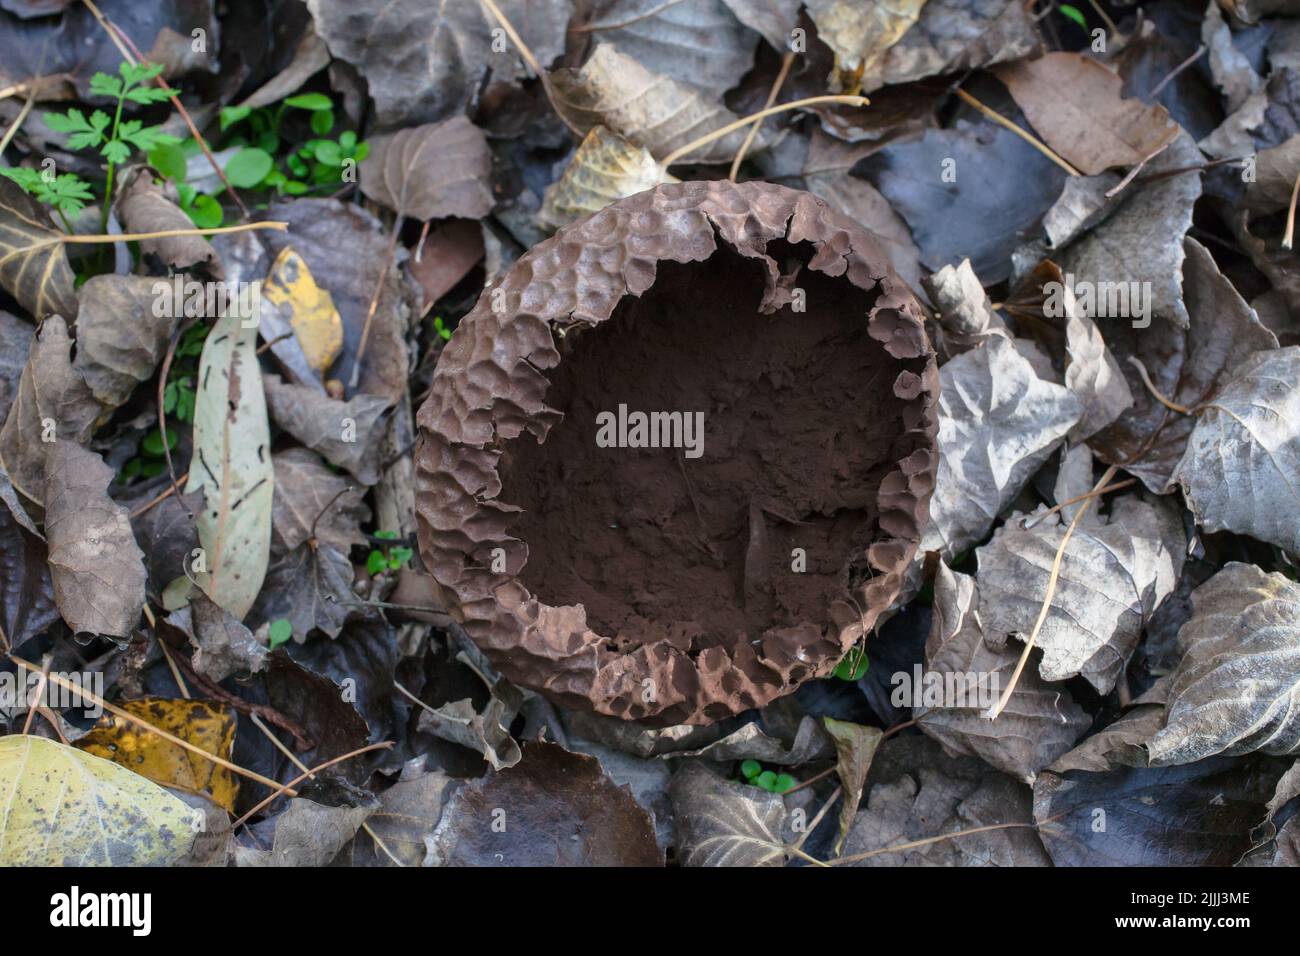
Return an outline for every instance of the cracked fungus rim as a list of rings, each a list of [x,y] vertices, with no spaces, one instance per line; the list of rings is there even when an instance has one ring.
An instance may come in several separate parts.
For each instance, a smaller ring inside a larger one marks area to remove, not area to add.
[[[769,702],[811,678],[825,676],[897,596],[924,529],[938,458],[936,446],[938,374],[917,301],[889,267],[885,252],[869,234],[810,194],[767,183],[734,184],[723,181],[668,184],[620,201],[546,239],[520,258],[495,287],[486,291],[443,351],[418,418],[415,485],[420,551],[446,608],[505,677],[562,705],[659,725],[710,722]],[[554,342],[569,329],[591,329],[610,319],[620,301],[651,289],[660,262],[701,263],[726,246],[760,266],[767,277],[759,311],[771,312],[790,302],[790,292],[767,245],[783,240],[811,253],[806,267],[875,295],[865,321],[868,334],[898,366],[893,388],[904,424],[877,492],[874,543],[844,560],[866,560],[869,575],[831,605],[819,637],[808,641],[807,625],[769,628],[758,638],[686,652],[664,639],[620,652],[614,638],[590,629],[582,605],[551,607],[532,595],[520,579],[528,547],[509,531],[520,509],[503,500],[499,461],[507,442],[540,440],[565,417],[545,404],[548,372],[562,361]]]

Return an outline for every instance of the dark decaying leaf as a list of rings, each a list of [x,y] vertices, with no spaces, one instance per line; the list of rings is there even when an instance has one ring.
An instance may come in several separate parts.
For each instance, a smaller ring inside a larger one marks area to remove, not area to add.
[[[374,807],[325,806],[304,798],[294,798],[289,801],[285,810],[274,818],[252,829],[256,837],[269,837],[270,849],[262,849],[256,846],[236,846],[234,863],[241,867],[319,867],[327,865],[355,835],[360,827],[374,811]]]
[[[356,66],[367,81],[382,126],[393,127],[439,121],[464,110],[487,75],[509,78],[520,75],[520,58],[512,43],[502,50],[495,45],[494,28],[500,29],[486,8],[477,3],[447,2],[432,6],[423,0],[308,0],[317,31],[334,55]],[[544,67],[562,52],[565,28],[571,10],[568,0],[498,0],[498,7]]]
[[[1300,751],[1300,714],[1292,704],[1300,694],[1300,586],[1279,573],[1267,574],[1253,565],[1231,562],[1193,593],[1194,616],[1179,630],[1178,641],[1181,658],[1168,680],[1166,725],[1146,743],[1152,765],[1186,764],[1219,754],[1236,755],[1257,752],[1284,756]]]
[[[491,154],[484,134],[466,118],[457,116],[441,123],[406,128],[390,135],[375,137],[371,142],[371,153],[359,166],[361,189],[367,197],[402,215],[425,221],[450,217],[478,219],[490,212],[493,204],[491,185]]]
[[[129,638],[138,624],[145,599],[146,573],[143,556],[133,536],[127,510],[110,499],[106,492],[114,473],[97,455],[70,441],[61,440],[51,445],[44,490],[49,559],[56,603],[62,616],[73,631]]]
[[[338,684],[343,690],[343,697],[358,713],[368,728],[368,744],[392,738],[394,730],[393,683],[398,658],[397,632],[381,618],[373,614],[350,621],[336,640],[330,641],[317,638],[304,644],[293,643],[286,646],[286,652],[297,664]]]
[[[357,832],[355,838],[341,850],[333,865],[346,866],[395,866],[420,867],[426,856],[425,838],[432,834],[439,821],[453,780],[444,773],[415,771],[409,774],[404,767],[402,778],[378,795],[379,805],[366,820],[366,828]]]
[[[0,178],[0,285],[39,321],[55,313],[71,320],[77,315],[77,302],[73,286],[74,278],[63,243],[56,240],[63,234],[53,223],[46,208],[7,178]]]
[[[205,497],[202,489],[178,497],[170,495],[132,518],[131,522],[137,543],[144,552],[150,590],[155,597],[160,596],[172,582],[184,576],[193,561],[194,551],[200,545],[195,520],[204,507]],[[155,495],[151,493],[142,500],[131,499],[127,502],[133,513],[151,502]]]
[[[45,543],[21,526],[6,507],[0,506],[0,644],[15,651],[25,642],[42,633],[59,618],[47,562]]]
[[[290,551],[314,537],[346,555],[352,546],[367,541],[360,526],[370,521],[370,510],[364,502],[362,488],[328,468],[318,455],[309,449],[294,447],[277,453],[272,457],[277,480],[273,500],[273,541],[277,547]]]
[[[660,866],[663,861],[656,843],[653,822],[627,789],[614,784],[602,770],[597,758],[569,752],[555,743],[529,742],[523,746],[523,759],[513,767],[465,784],[449,799],[437,828],[429,839],[427,863],[446,866]]]
[[[15,398],[0,433],[0,463],[15,488],[30,501],[40,503],[43,499],[47,455],[55,443],[79,443],[89,438],[100,411],[88,384],[70,362],[71,342],[63,318],[55,316],[44,323],[31,347]]]
[[[475,707],[471,698],[452,701],[438,707],[421,710],[417,729],[468,748],[481,754],[495,772],[519,763],[522,755],[519,745],[510,734],[509,727],[518,714],[522,699],[520,692],[503,680],[499,680],[491,689],[490,699],[480,713]]]
[[[806,714],[801,717],[788,742],[774,730],[770,733],[764,729],[764,722],[756,720],[747,723],[700,748],[675,749],[660,756],[691,757],[717,762],[730,762],[751,759],[779,766],[795,766],[814,760],[828,759],[835,753],[832,738],[816,719]]]
[[[81,304],[76,327],[77,353],[74,365],[105,409],[113,409],[125,403],[136,387],[152,378],[165,353],[179,317],[173,308],[156,308],[162,296],[170,297],[173,287],[170,281],[137,276],[104,275],[91,277],[83,286],[79,296]]]
[[[836,853],[840,851],[856,816],[862,795],[863,787],[876,751],[884,737],[881,729],[823,717],[823,724],[835,742],[837,757],[837,773],[843,792],[840,814],[839,836],[836,842]]]
[[[779,867],[784,865],[785,847],[782,839],[787,813],[784,801],[780,795],[722,778],[697,760],[681,764],[674,773],[669,789],[676,823],[678,860],[686,866],[727,867]]]
[[[419,284],[423,293],[423,310],[427,311],[458,284],[484,258],[484,245],[481,227],[475,222],[452,220],[431,230],[419,250],[418,259],[414,254],[408,262],[408,270]]]
[[[785,50],[790,42],[791,32],[797,24],[802,0],[722,0],[740,22],[761,34],[766,41],[776,50]]]
[[[36,330],[34,326],[5,311],[0,308],[0,412],[7,412],[9,406],[16,395],[22,371],[26,364],[30,346],[35,337]]]
[[[248,628],[200,591],[196,590],[191,594],[189,606],[170,614],[166,621],[184,633],[193,649],[191,664],[198,673],[218,683],[233,675],[243,678],[266,667],[267,651]]]
[[[379,480],[381,463],[378,459],[378,450],[384,434],[383,420],[390,406],[387,400],[374,395],[360,394],[345,402],[332,398],[311,388],[282,382],[276,375],[268,374],[264,379],[265,393],[269,412],[275,423],[332,464],[348,470],[363,485],[373,485]]]
[[[1032,824],[1030,789],[970,757],[948,757],[937,743],[919,735],[908,735],[888,740],[878,749],[867,780],[867,795],[842,850],[845,857],[871,853],[855,866],[1042,866],[1050,864]],[[1019,825],[930,842],[894,852],[878,852],[900,844],[931,840],[954,832],[1007,824]]]
[[[357,611],[353,605],[359,600],[352,588],[353,566],[346,556],[327,543],[315,547],[305,543],[293,549],[273,555],[263,586],[250,612],[249,622],[270,622],[280,619],[289,620],[295,641],[304,642],[313,630],[320,630],[332,637],[337,637],[347,619]]]

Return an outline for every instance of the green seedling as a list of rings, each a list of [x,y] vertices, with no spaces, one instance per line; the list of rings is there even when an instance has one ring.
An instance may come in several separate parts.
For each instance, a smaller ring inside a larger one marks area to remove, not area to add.
[[[741,762],[741,771],[747,782],[752,785],[773,793],[783,794],[794,788],[797,784],[795,778],[787,773],[780,773],[770,770],[763,770],[758,760],[748,759]]]
[[[1059,7],[1060,12],[1066,17],[1076,23],[1081,28],[1086,29],[1087,25],[1085,16],[1079,9],[1071,5],[1065,4],[1061,4]]]
[[[274,650],[278,647],[288,642],[292,637],[292,625],[288,619],[280,618],[271,622],[268,629],[268,646],[270,650]]]
[[[367,572],[372,576],[388,571],[397,571],[414,556],[413,548],[402,546],[389,546],[383,549],[372,549],[367,558]],[[394,531],[376,531],[373,537],[389,540],[397,540],[398,534]]]
[[[436,316],[433,323],[435,331],[443,341],[448,341],[451,337],[451,331],[446,325],[441,316]]]
[[[275,190],[277,195],[303,195],[322,187],[335,187],[344,182],[344,169],[354,168],[369,154],[369,144],[358,141],[355,131],[343,131],[336,140],[328,138],[335,125],[333,102],[326,94],[309,93],[287,98],[276,108],[226,107],[221,113],[222,131],[243,125],[228,145],[244,146],[224,170],[233,185],[240,188]],[[310,113],[309,125],[315,137],[283,153],[282,122],[289,109],[305,110]]]
[[[855,682],[859,680],[869,671],[869,661],[864,647],[856,646],[835,666],[833,674],[836,678],[846,681]]]

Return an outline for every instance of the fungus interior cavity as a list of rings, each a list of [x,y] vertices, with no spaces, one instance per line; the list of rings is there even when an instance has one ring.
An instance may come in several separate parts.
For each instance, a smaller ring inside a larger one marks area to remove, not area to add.
[[[864,551],[877,537],[877,491],[903,446],[902,402],[892,393],[899,366],[867,332],[867,316],[877,293],[807,268],[808,247],[775,242],[767,249],[806,297],[806,310],[759,313],[765,274],[760,264],[725,247],[702,263],[659,262],[654,285],[640,297],[626,296],[608,321],[557,339],[561,363],[550,371],[546,403],[565,415],[540,444],[527,433],[505,444],[500,464],[503,501],[523,508],[511,531],[529,546],[520,581],[545,605],[584,605],[589,626],[624,650],[665,639],[686,652],[760,638],[767,629],[808,623],[830,629],[830,605],[869,574]],[[597,441],[599,413],[616,413],[621,403],[630,411],[704,412],[703,455],[691,459],[682,448],[599,447]]]

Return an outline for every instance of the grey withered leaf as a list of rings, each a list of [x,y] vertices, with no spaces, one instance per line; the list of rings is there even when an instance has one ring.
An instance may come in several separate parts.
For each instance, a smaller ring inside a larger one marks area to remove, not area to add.
[[[426,866],[660,866],[663,861],[655,839],[653,822],[626,787],[617,786],[604,773],[597,758],[568,751],[556,744],[539,741],[525,743],[521,762],[512,767],[466,783],[450,799],[434,832],[426,838]]]
[[[559,70],[552,76],[556,108],[583,133],[599,124],[648,150],[657,159],[739,118],[718,100],[684,83],[676,71],[667,75],[657,74],[611,44],[600,44],[579,71]],[[688,160],[699,163],[730,162],[748,132],[741,128],[689,154]],[[760,133],[752,149],[765,147],[768,139]]]
[[[835,846],[837,855],[841,849],[856,815],[861,799],[864,784],[876,751],[883,738],[883,732],[878,728],[823,717],[823,724],[835,742],[837,757],[836,771],[844,792],[840,810],[839,833]]]
[[[191,592],[189,607],[169,615],[169,621],[188,613],[194,651],[191,662],[196,671],[215,682],[219,682],[233,675],[244,676],[260,671],[266,666],[267,650],[244,624],[218,605],[198,588]]]
[[[63,234],[53,223],[46,208],[9,179],[0,177],[0,284],[38,321],[55,314],[75,319],[77,308],[73,273],[68,261],[64,244],[58,240]]]
[[[151,379],[166,350],[179,318],[171,300],[172,284],[166,280],[139,276],[103,275],[90,278],[79,291],[80,308],[76,329],[77,353],[74,364],[100,403],[110,409],[123,405],[138,385]]]
[[[1011,333],[1001,316],[995,311],[968,259],[963,259],[959,265],[947,265],[938,271],[920,280],[931,302],[938,312],[937,323],[942,333],[938,346],[950,357],[980,345],[990,336],[1011,338]]]
[[[383,397],[360,393],[346,402],[334,399],[313,389],[283,382],[274,373],[263,376],[268,411],[275,423],[332,464],[347,470],[363,485],[372,485],[379,480],[381,463],[377,454],[386,426],[383,420],[390,403]]]
[[[1080,400],[1065,387],[1042,380],[1009,340],[994,335],[981,347],[956,356],[940,369],[939,445],[942,453],[930,508],[930,521],[923,536],[922,551],[937,551],[950,558],[984,538],[994,521],[1049,456],[1080,416]]]
[[[491,211],[493,200],[491,185],[491,155],[485,135],[465,117],[457,116],[443,122],[402,129],[395,133],[371,138],[371,154],[359,166],[361,189],[367,197],[402,215],[424,221],[449,217],[480,219]]]
[[[1174,590],[1185,557],[1186,541],[1178,515],[1162,502],[1150,503],[1130,496],[1113,501],[1106,524],[1085,522],[1077,526],[1065,548],[1052,601],[1036,642],[1043,654],[1038,670],[1046,681],[1060,681],[1080,674],[1104,694],[1115,684],[1156,607]],[[1008,521],[978,553],[979,614],[986,641],[1000,648],[1011,634],[1026,640],[1040,612],[1051,569],[1066,529],[1058,513],[1025,528],[1019,518]]]
[[[1300,461],[1300,345],[1253,353],[1226,379],[1215,396],[1199,412],[1176,476],[1198,521],[1208,531],[1228,530],[1255,537],[1290,551],[1300,551],[1300,490],[1296,483]]]
[[[677,852],[683,865],[715,867],[779,867],[784,865],[785,849],[781,836],[787,815],[785,803],[780,795],[722,778],[698,761],[683,761],[675,771],[669,789],[677,831]]]
[[[1254,565],[1231,562],[1192,593],[1194,616],[1179,630],[1178,643],[1182,656],[1169,678],[1166,722],[1146,744],[1153,765],[1191,763],[1216,754],[1235,755],[1257,751],[1278,755],[1300,752],[1300,711],[1293,705],[1300,693],[1300,586],[1278,573],[1266,573]]]
[[[60,440],[53,444],[48,456],[44,493],[49,559],[56,603],[63,618],[73,631],[129,638],[139,621],[145,599],[146,573],[142,554],[134,538],[126,509],[112,501],[105,492],[115,475],[99,456],[72,441]]]
[[[433,5],[424,0],[307,0],[317,31],[334,55],[354,65],[364,77],[375,102],[379,125],[389,128],[441,120],[464,111],[488,75],[496,79],[522,76],[521,58],[512,44],[498,45],[499,25],[483,5],[476,2],[441,2]],[[563,51],[565,30],[572,9],[569,0],[498,0],[497,5],[545,69]]]
[[[791,41],[791,31],[797,26],[802,0],[721,0],[739,21],[761,34],[775,50],[786,51]]]
[[[1125,320],[1102,320],[1104,338],[1126,376],[1134,402],[1113,424],[1093,435],[1088,444],[1107,463],[1120,464],[1153,491],[1163,494],[1171,489],[1175,471],[1197,419],[1174,411],[1152,397],[1129,358],[1140,360],[1156,388],[1172,402],[1192,410],[1212,396],[1225,377],[1253,351],[1277,348],[1277,340],[1219,270],[1205,247],[1189,236],[1185,241],[1183,296],[1189,318],[1188,329],[1181,329],[1163,317],[1155,317],[1150,328],[1138,328]]]
[[[364,490],[357,484],[329,469],[319,455],[307,448],[293,447],[273,455],[276,484],[272,504],[273,541],[279,548],[292,549],[308,541],[314,533],[318,541],[331,545],[345,555],[354,544],[364,544],[366,540],[360,526],[370,520],[370,511],[364,502]]]
[[[374,811],[375,807],[326,806],[304,798],[292,798],[283,812],[252,829],[262,841],[248,846],[237,846],[235,850],[235,865],[241,867],[325,866],[351,841],[360,827]],[[270,849],[259,848],[270,843]]]
[[[665,3],[661,0],[599,0],[591,21],[583,27],[601,45],[611,44],[650,70],[665,75],[672,75],[720,100],[724,92],[736,85],[753,64],[758,37],[743,25],[734,6],[721,0],[692,0],[688,3]],[[784,50],[789,38],[779,47]]]
[[[523,700],[520,692],[500,678],[491,689],[491,696],[481,712],[476,709],[471,698],[452,701],[435,708],[427,706],[420,711],[418,729],[480,753],[495,772],[517,764],[522,756],[519,746],[508,730],[517,715]]]
[[[454,780],[440,771],[424,772],[411,769],[413,761],[405,766],[398,781],[378,795],[379,807],[366,819],[366,828],[358,831],[354,839],[341,850],[333,865],[354,866],[398,866],[419,867],[425,858],[426,850],[425,837],[433,833]]]
[[[30,500],[39,503],[43,500],[47,454],[56,442],[79,443],[89,438],[101,409],[89,387],[70,361],[71,342],[63,318],[51,315],[43,324],[30,349],[15,398],[0,433],[0,464],[7,472],[14,487]]]
[[[1192,220],[1192,208],[1201,194],[1201,153],[1188,135],[1180,130],[1173,142],[1146,167],[1148,176],[1165,171],[1171,175],[1144,183],[1132,183],[1126,190],[1128,197],[1108,219],[1060,252],[1056,260],[1065,274],[1072,279],[1077,294],[1088,285],[1099,293],[1120,282],[1143,293],[1151,314],[1164,317],[1177,327],[1188,328],[1189,318],[1182,294],[1183,240]],[[1132,321],[1134,317],[1106,316],[1099,304],[1108,297],[1097,294],[1090,309],[1087,302],[1081,302],[1081,312],[1101,322],[1104,332],[1108,322]]]
[[[984,713],[1010,682],[1021,652],[1016,646],[994,647],[986,643],[978,609],[979,601],[975,577],[952,571],[941,561],[936,577],[931,632],[926,647],[926,671],[967,696],[965,702],[945,699],[940,707],[926,707],[922,698],[914,701],[918,729],[942,744],[949,753],[979,757],[992,766],[1030,785],[1040,770],[1065,753],[1090,726],[1091,717],[1077,705],[1064,685],[1047,683],[1029,666],[1022,674],[1005,708],[996,719],[989,720]],[[925,688],[913,688],[913,694],[920,698]],[[980,681],[984,686],[987,700],[980,697]]]
[[[865,867],[909,865],[932,866],[1047,866],[1048,858],[1032,826],[1030,789],[973,758],[948,756],[937,743],[923,736],[904,735],[887,740],[878,749],[868,778],[865,805],[860,809],[844,847],[844,857],[872,854],[853,863]],[[942,840],[889,852],[891,846],[923,841],[964,830],[1006,824],[1019,825]]]

